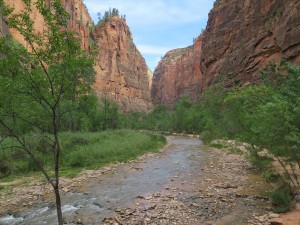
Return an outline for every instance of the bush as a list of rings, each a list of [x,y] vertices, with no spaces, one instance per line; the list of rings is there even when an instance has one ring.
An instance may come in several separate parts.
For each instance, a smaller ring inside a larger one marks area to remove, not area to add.
[[[277,182],[279,180],[280,176],[279,174],[273,171],[266,171],[263,175],[264,179],[268,182]]]
[[[268,170],[272,167],[272,163],[273,159],[266,156],[262,156],[258,154],[256,153],[258,152],[251,152],[249,157],[250,163],[258,169],[258,171],[262,173],[263,172]]]
[[[279,213],[283,213],[288,211],[290,209],[292,200],[293,200],[290,189],[286,187],[281,187],[271,192],[270,195],[271,201],[274,207],[275,212]]]
[[[8,161],[4,159],[0,159],[0,179],[1,179],[10,175],[12,171],[11,165]]]

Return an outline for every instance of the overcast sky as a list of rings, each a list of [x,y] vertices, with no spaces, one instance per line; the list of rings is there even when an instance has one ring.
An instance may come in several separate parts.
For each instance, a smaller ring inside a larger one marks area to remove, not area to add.
[[[146,60],[148,66],[153,72],[161,57],[168,51],[177,48],[186,47],[193,44],[193,38],[197,37],[206,26],[209,11],[211,10],[214,2],[214,0],[83,0],[96,24],[97,20],[97,14],[99,11],[102,15],[111,8],[117,8],[122,15],[126,14],[127,23],[133,35],[134,42]]]

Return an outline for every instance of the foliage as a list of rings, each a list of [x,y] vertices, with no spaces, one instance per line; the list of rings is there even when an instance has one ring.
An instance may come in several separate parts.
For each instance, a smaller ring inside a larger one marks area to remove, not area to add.
[[[280,178],[280,174],[278,174],[278,173],[271,170],[272,171],[268,171],[264,172],[263,176],[266,181],[269,182],[273,182],[273,183],[277,182]]]
[[[101,23],[106,22],[108,22],[111,18],[117,16],[117,17],[121,16],[122,19],[125,19],[126,17],[125,15],[121,15],[119,14],[119,10],[115,8],[111,9],[110,7],[109,11],[105,11],[104,15],[102,17],[102,14],[98,12],[97,15],[98,17],[98,21],[97,25],[98,27]]]
[[[78,104],[79,99],[90,94],[91,90],[91,85],[94,81],[93,59],[88,56],[80,47],[79,41],[74,38],[74,34],[67,30],[70,16],[64,9],[60,0],[52,0],[48,1],[40,0],[33,1],[29,0],[23,0],[24,10],[16,13],[13,9],[5,8],[8,24],[12,28],[19,32],[26,42],[27,48],[17,43],[10,37],[0,38],[0,129],[1,143],[12,136],[15,140],[12,145],[6,145],[5,148],[9,148],[16,152],[16,157],[20,157],[22,151],[28,164],[32,164],[34,170],[41,170],[55,191],[58,219],[58,223],[62,224],[62,215],[59,191],[59,165],[61,149],[59,138],[59,134],[64,117],[75,109]],[[35,32],[35,21],[31,18],[32,8],[36,8],[43,18],[45,29],[41,32]],[[44,166],[43,161],[49,151],[51,156],[50,162],[52,166],[48,169]],[[33,144],[29,134],[35,137]],[[21,164],[20,168],[26,166]]]
[[[61,152],[60,162],[61,170],[65,175],[74,176],[80,172],[83,168],[97,168],[110,163],[123,162],[133,159],[147,152],[155,152],[166,143],[166,139],[162,136],[128,130],[110,130],[102,132],[79,132],[75,133],[71,132],[62,132],[59,137],[62,151]],[[26,155],[22,154],[18,148],[2,151],[0,154],[0,158],[5,157],[7,161],[11,161],[10,165],[10,173],[6,176],[18,176],[37,171],[36,165],[30,161]],[[47,144],[47,137],[42,138],[28,134],[32,151],[38,156],[45,168],[51,168],[51,152]],[[12,141],[17,147],[18,143],[12,138],[8,138],[3,142],[3,146],[10,145]],[[0,172],[2,168],[6,171],[6,167],[1,166]],[[2,164],[0,160],[0,166],[7,164]],[[47,148],[42,148],[43,146]]]
[[[272,204],[274,205],[275,212],[279,213],[283,213],[288,211],[290,208],[291,202],[293,199],[292,194],[291,196],[291,191],[289,188],[283,187],[284,188],[279,188],[271,192],[270,196]]]
[[[270,157],[264,156],[260,156],[262,155],[257,154],[257,152],[253,151],[251,152],[250,153],[249,160],[252,164],[253,165],[258,169],[258,171],[262,173],[262,172],[267,171],[272,167],[272,161],[273,161]]]
[[[300,168],[300,68],[284,62],[278,67],[271,65],[267,71],[263,72],[260,84],[226,89],[219,85],[212,86],[203,93],[198,102],[191,104],[187,98],[180,99],[175,105],[173,109],[169,110],[164,106],[156,106],[153,111],[147,114],[132,112],[128,114],[128,126],[135,129],[148,129],[158,131],[200,133],[205,142],[209,142],[215,139],[236,139],[240,141],[249,143],[251,147],[249,150],[251,162],[256,165],[260,172],[268,171],[272,165],[272,161],[269,157],[260,155],[260,150],[267,149],[281,165],[288,183],[294,188],[299,187],[299,177],[297,176],[296,169]]]
[[[125,116],[126,123],[124,125],[129,128],[134,129],[144,129],[158,131],[174,132],[189,133],[193,133],[200,132],[200,126],[201,114],[198,113],[198,105],[194,105],[194,107],[187,97],[182,97],[176,104],[174,107],[174,110],[169,110],[166,106],[162,105],[157,105],[152,111],[148,113],[142,112],[137,112],[129,111]]]
[[[101,130],[114,129],[118,128],[120,122],[119,121],[120,114],[119,109],[119,105],[114,101],[108,98],[109,97],[105,94],[106,95],[102,96],[100,104],[100,112],[99,116],[100,124],[99,122],[100,128]]]

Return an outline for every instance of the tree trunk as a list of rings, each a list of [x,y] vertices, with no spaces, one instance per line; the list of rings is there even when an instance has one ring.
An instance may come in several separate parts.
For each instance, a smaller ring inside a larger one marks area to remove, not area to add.
[[[59,189],[57,186],[54,190],[55,193],[56,203],[57,214],[58,222],[59,225],[63,225],[63,219],[62,215],[61,202],[60,196]]]

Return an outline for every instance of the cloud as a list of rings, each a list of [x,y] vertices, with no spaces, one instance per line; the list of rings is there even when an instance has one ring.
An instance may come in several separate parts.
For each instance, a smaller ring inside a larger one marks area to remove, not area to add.
[[[184,24],[194,22],[207,18],[207,12],[211,7],[211,5],[214,0],[180,0],[176,1],[172,0],[151,0],[153,1],[145,0],[100,0],[85,0],[85,4],[86,4],[91,14],[95,15],[99,12],[103,12],[108,10],[110,8],[118,8],[121,14],[126,14],[127,18],[129,24],[142,25],[146,25],[175,24],[173,25]]]
[[[153,70],[162,56],[169,50],[190,45],[193,38],[200,34],[201,28],[205,27],[207,20],[209,10],[210,11],[215,0],[131,0],[84,0],[91,16],[96,23],[98,11],[102,14],[110,8],[117,8],[122,15],[126,14],[127,23],[133,35],[137,47],[146,60],[149,67]]]

